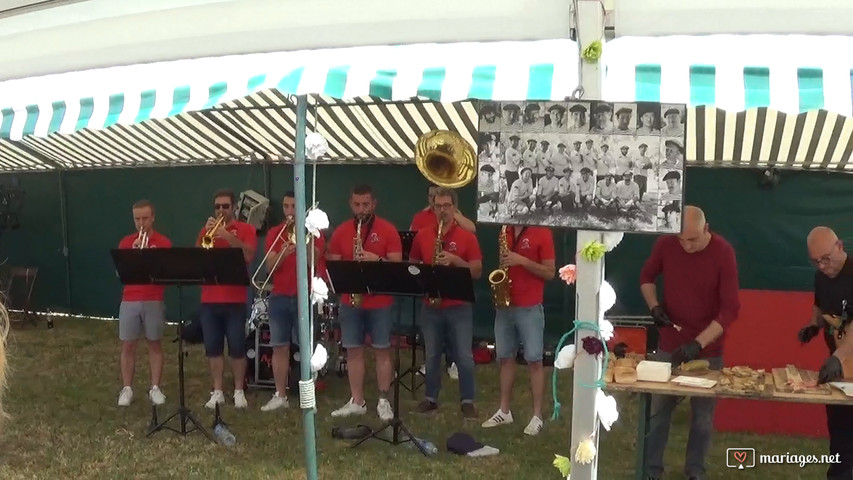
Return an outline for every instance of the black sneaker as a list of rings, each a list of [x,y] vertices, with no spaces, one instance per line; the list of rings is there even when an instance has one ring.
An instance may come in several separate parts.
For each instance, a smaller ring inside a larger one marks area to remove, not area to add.
[[[472,403],[464,403],[461,405],[461,409],[464,419],[477,419],[477,413],[476,409]]]
[[[438,403],[427,400],[422,400],[418,405],[416,409],[417,413],[425,414],[432,413],[436,413],[438,409]]]

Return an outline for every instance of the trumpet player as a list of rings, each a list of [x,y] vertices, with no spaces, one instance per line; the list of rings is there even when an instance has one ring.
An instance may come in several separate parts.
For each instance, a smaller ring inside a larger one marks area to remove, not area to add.
[[[438,397],[441,386],[441,355],[446,351],[454,351],[458,373],[462,416],[468,420],[478,417],[474,404],[475,384],[472,348],[473,338],[473,304],[464,301],[448,299],[426,299],[421,316],[421,324],[425,345],[426,367],[426,396],[416,409],[421,413],[434,413],[438,411]],[[462,228],[455,219],[458,201],[457,191],[446,188],[437,188],[431,201],[437,222],[430,227],[421,229],[415,236],[409,257],[412,262],[468,268],[473,279],[480,278],[482,271],[482,256],[477,237],[472,233]]]
[[[123,384],[118,400],[118,406],[129,406],[133,397],[132,385],[135,367],[135,355],[138,339],[144,334],[147,340],[150,372],[149,400],[156,405],[162,405],[166,398],[159,388],[164,361],[162,342],[165,321],[163,304],[165,286],[155,285],[128,285],[124,288],[119,311],[119,337],[122,344],[120,358],[120,365]],[[171,240],[153,229],[155,217],[153,204],[145,199],[132,204],[132,213],[136,232],[125,236],[120,242],[118,248],[122,249],[161,248],[171,248]]]
[[[387,396],[393,377],[390,353],[393,297],[380,295],[354,295],[344,294],[341,299],[339,314],[342,347],[347,350],[347,369],[351,398],[344,406],[332,412],[332,417],[343,417],[366,414],[367,409],[363,391],[365,372],[364,349],[365,335],[369,333],[376,360],[376,372],[379,389],[379,399],[377,405],[377,414],[384,422],[393,419],[393,411]],[[402,258],[402,245],[397,229],[392,223],[375,215],[377,200],[370,185],[362,185],[354,188],[351,193],[349,203],[354,219],[346,221],[336,228],[330,240],[327,259],[333,261],[339,260],[352,261],[386,261],[399,262]]]
[[[555,253],[552,232],[545,227],[521,227],[505,226],[506,239],[499,239],[499,243],[507,246],[500,253],[500,267],[505,270],[510,283],[510,303],[508,307],[496,309],[494,330],[496,352],[500,363],[500,409],[481,425],[484,429],[513,423],[510,404],[516,366],[516,352],[520,341],[523,346],[525,360],[528,367],[533,404],[533,416],[523,432],[528,435],[537,435],[543,427],[542,405],[544,393],[544,372],[542,363],[544,344],[544,317],[543,298],[545,282],[553,278],[555,274]]]
[[[270,344],[273,348],[272,367],[276,390],[273,396],[260,410],[269,411],[288,407],[286,388],[290,364],[290,344],[294,341],[298,317],[296,255],[295,235],[307,233],[295,231],[295,195],[293,191],[288,191],[283,195],[282,206],[285,219],[280,225],[274,227],[266,234],[265,249],[268,253],[266,260],[267,271],[271,278],[273,287],[269,301]],[[325,241],[322,235],[318,238],[309,235],[309,249],[313,244],[315,267],[319,261],[325,246]]]
[[[206,354],[213,383],[213,392],[205,407],[212,409],[218,404],[225,404],[223,389],[224,357],[223,359],[225,337],[228,342],[228,348],[234,380],[234,403],[236,408],[244,408],[248,407],[243,388],[245,381],[246,366],[245,349],[245,328],[248,293],[246,286],[233,286],[203,285],[201,289],[201,302],[199,314]],[[212,248],[240,248],[247,264],[251,261],[255,253],[257,241],[256,230],[251,225],[234,220],[235,204],[235,196],[232,190],[219,190],[214,195],[214,215],[208,219],[198,236],[197,247],[206,244],[205,238],[213,237]]]

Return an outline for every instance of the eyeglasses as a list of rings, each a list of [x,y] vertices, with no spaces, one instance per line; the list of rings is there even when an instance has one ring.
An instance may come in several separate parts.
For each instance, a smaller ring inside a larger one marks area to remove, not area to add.
[[[229,209],[231,208],[231,204],[214,204],[214,208],[217,209]]]
[[[450,203],[444,203],[440,204],[434,204],[433,207],[437,210],[447,210],[452,208],[454,204]]]
[[[827,265],[831,262],[832,258],[832,254],[834,253],[835,249],[839,244],[841,242],[836,242],[833,246],[830,252],[824,255],[817,259],[810,259],[810,263],[814,266],[818,267]]]

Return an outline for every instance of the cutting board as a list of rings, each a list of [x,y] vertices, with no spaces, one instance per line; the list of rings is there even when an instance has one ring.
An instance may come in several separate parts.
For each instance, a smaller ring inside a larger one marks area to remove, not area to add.
[[[809,395],[831,395],[832,391],[830,386],[825,384],[812,388],[803,389],[795,392],[792,386],[787,384],[789,377],[796,377],[797,375],[805,382],[815,382],[819,376],[817,372],[797,368],[793,365],[789,365],[785,368],[776,368],[772,369],[772,373],[774,381],[774,385],[777,392],[802,394]]]

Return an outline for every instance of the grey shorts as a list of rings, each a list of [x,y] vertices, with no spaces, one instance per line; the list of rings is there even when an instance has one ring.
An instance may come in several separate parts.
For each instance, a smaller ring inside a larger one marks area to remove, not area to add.
[[[120,303],[119,318],[119,338],[123,341],[134,341],[139,339],[144,332],[146,339],[153,341],[162,339],[164,330],[165,322],[164,305],[162,301],[124,301]]]

